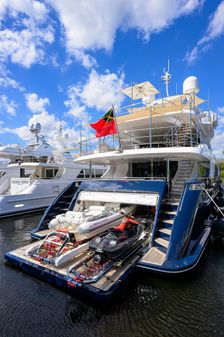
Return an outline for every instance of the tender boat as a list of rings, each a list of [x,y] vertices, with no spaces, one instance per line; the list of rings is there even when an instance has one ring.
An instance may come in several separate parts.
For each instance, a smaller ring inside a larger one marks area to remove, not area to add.
[[[110,297],[134,268],[167,275],[178,274],[191,270],[197,266],[212,234],[216,220],[220,224],[223,220],[223,191],[220,183],[218,166],[212,151],[210,143],[217,125],[217,118],[213,111],[198,109],[204,101],[196,95],[199,91],[198,78],[191,76],[184,81],[182,95],[168,96],[156,100],[157,90],[149,81],[124,89],[124,93],[132,98],[131,104],[121,109],[117,115],[118,134],[105,137],[102,142],[99,138],[87,140],[80,144],[81,156],[75,161],[81,164],[100,164],[109,166],[103,177],[96,181],[83,182],[79,187],[73,184],[63,191],[48,208],[38,226],[31,235],[36,238],[42,239],[56,229],[68,228],[72,221],[68,219],[70,212],[82,212],[75,215],[76,223],[82,218],[85,211],[82,207],[85,200],[85,207],[110,205],[114,212],[123,212],[124,207],[131,207],[131,214],[123,214],[119,227],[131,216],[136,225],[133,236],[126,235],[123,243],[115,236],[114,229],[101,228],[97,234],[89,236],[84,243],[80,242],[79,248],[84,244],[88,248],[72,256],[59,266],[55,263],[48,265],[42,261],[34,260],[27,252],[38,243],[7,253],[5,257],[21,268],[58,285],[68,288],[72,291],[83,291],[99,298]],[[67,208],[63,213],[61,207],[68,196],[69,201]],[[165,74],[164,78],[167,87],[169,75]],[[112,221],[109,225],[116,228],[117,223]]]

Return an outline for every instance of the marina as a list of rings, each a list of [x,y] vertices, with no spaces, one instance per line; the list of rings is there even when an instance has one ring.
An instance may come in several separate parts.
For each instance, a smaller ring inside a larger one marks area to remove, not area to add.
[[[224,300],[223,279],[224,267],[223,242],[212,242],[209,246],[203,259],[195,272],[181,278],[170,279],[158,277],[154,275],[137,272],[122,289],[113,301],[108,304],[100,303],[83,297],[75,296],[69,293],[11,267],[2,257],[5,252],[30,244],[30,237],[29,233],[39,222],[42,214],[10,219],[1,219],[0,224],[0,271],[1,275],[0,282],[0,315],[1,337],[7,337],[22,336],[26,337],[33,336],[62,336],[80,335],[89,336],[129,336],[165,336],[169,335],[182,336],[195,336],[199,335],[215,337],[223,335],[224,324],[222,318],[224,314]]]
[[[224,55],[224,0],[149,0],[109,1],[63,0],[0,0],[0,337],[224,337],[224,105],[223,101]]]
[[[84,140],[84,147],[80,138],[80,153],[75,162],[82,164],[99,164],[109,167],[100,179],[89,179],[73,183],[63,190],[47,209],[37,227],[32,231],[31,237],[40,241],[5,253],[5,258],[17,267],[34,276],[74,293],[86,295],[99,300],[110,300],[133,272],[137,270],[171,276],[189,272],[197,267],[211,238],[222,238],[224,233],[223,211],[224,199],[224,192],[219,176],[219,170],[210,145],[217,122],[217,116],[211,111],[197,108],[204,101],[196,95],[199,91],[199,81],[195,76],[191,76],[183,81],[183,94],[157,99],[158,90],[149,82],[144,82],[122,90],[126,95],[131,97],[133,103],[128,106],[126,115],[116,117],[113,106],[102,119],[90,125],[96,130],[96,138]],[[149,128],[143,130],[143,124],[148,124]],[[166,89],[168,95],[168,84],[165,80]]]

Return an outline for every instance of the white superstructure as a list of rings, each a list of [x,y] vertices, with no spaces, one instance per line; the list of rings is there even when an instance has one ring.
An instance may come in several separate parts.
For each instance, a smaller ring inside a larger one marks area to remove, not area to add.
[[[20,212],[27,212],[35,209],[47,207],[50,203],[60,192],[77,178],[84,179],[90,177],[99,177],[104,171],[104,166],[92,165],[75,163],[72,155],[67,150],[63,143],[59,141],[59,148],[55,149],[47,143],[44,137],[39,134],[41,127],[38,122],[35,126],[31,126],[30,131],[35,134],[36,140],[35,142],[24,147],[17,145],[12,145],[0,146],[0,158],[8,159],[9,163],[0,166],[0,216],[5,216]]]
[[[151,179],[156,178],[163,178],[168,180],[173,193],[177,195],[181,192],[187,179],[194,178],[217,178],[218,172],[210,144],[214,134],[214,129],[217,125],[217,115],[209,110],[203,110],[198,107],[206,101],[197,96],[199,89],[198,79],[194,76],[190,76],[183,82],[183,93],[158,99],[156,97],[158,90],[149,82],[144,82],[123,90],[124,93],[132,99],[131,104],[122,108],[116,113],[119,135],[108,136],[99,140],[94,138],[84,142],[82,148],[82,155],[76,162],[89,162],[109,165],[110,169],[102,176],[107,179],[130,177],[143,177]]]

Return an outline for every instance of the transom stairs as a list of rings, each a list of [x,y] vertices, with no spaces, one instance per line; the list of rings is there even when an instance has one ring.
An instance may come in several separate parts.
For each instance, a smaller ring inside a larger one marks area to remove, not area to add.
[[[141,261],[142,262],[158,265],[162,265],[165,260],[167,253],[171,235],[172,231],[173,222],[176,215],[179,202],[175,202],[167,201],[163,206],[163,208],[161,212],[161,217],[154,244],[149,250],[143,257]]]
[[[158,265],[162,265],[165,261],[168,250],[173,227],[174,220],[177,213],[177,209],[179,204],[180,197],[183,191],[186,180],[191,179],[194,168],[194,161],[183,160],[179,162],[179,165],[172,188],[171,194],[173,199],[172,200],[168,200],[163,204],[162,209],[160,215],[160,219],[158,223],[158,227],[153,245],[149,250],[143,257],[141,261],[142,262]]]

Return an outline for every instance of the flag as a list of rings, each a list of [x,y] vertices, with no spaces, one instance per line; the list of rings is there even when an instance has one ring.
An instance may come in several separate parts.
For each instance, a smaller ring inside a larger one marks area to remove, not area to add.
[[[112,134],[116,134],[117,132],[116,124],[114,115],[113,108],[111,108],[101,119],[94,123],[91,123],[90,125],[96,132],[96,137],[99,138],[108,135]]]

